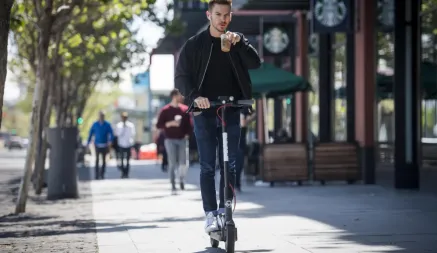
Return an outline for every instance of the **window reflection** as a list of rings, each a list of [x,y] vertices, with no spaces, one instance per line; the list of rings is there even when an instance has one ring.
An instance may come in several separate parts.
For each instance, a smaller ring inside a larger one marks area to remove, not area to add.
[[[309,100],[309,109],[310,113],[309,122],[310,129],[315,136],[318,137],[319,133],[319,77],[319,61],[318,56],[309,56],[309,80],[311,84],[314,92],[308,92]]]
[[[429,138],[437,138],[437,96],[436,92],[437,88],[437,31],[437,3],[434,1],[424,0],[422,3],[422,31],[421,42],[422,50],[421,60],[422,58],[421,67],[421,77],[422,99],[422,137]]]
[[[346,83],[346,73],[347,69],[346,60],[346,35],[343,33],[337,33],[335,36],[335,42],[333,46],[334,58],[335,69],[334,82],[334,86],[335,90],[333,100],[334,98],[334,105],[335,109],[334,114],[334,135],[335,141],[346,141],[347,135],[347,129],[346,124],[347,116]]]
[[[392,89],[394,81],[393,71],[394,65],[394,36],[393,32],[385,32],[379,31],[377,34],[377,75],[375,85],[377,109],[377,122],[376,137],[378,142],[386,143],[384,142],[393,143],[395,138],[394,118],[395,114],[394,105],[393,89]]]

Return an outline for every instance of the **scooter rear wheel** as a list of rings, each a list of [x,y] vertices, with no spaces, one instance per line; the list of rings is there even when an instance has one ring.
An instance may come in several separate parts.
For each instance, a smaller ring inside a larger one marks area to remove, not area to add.
[[[227,226],[226,233],[226,240],[225,244],[226,250],[227,253],[234,253],[235,251],[235,236],[236,238],[235,231],[235,227],[233,226]]]
[[[218,248],[219,244],[219,241],[216,240],[212,238],[210,238],[211,247],[214,248]]]

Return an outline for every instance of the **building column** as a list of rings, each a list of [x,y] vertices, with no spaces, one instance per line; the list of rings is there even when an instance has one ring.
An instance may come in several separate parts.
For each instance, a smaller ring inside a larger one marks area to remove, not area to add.
[[[400,2],[395,0],[395,69],[394,80],[395,114],[395,187],[403,189],[418,189],[420,184],[419,172],[421,158],[420,154],[421,140],[421,121],[420,117],[421,97],[420,65],[421,59],[420,49],[421,45],[421,25],[419,11],[420,13],[421,0],[407,0]]]
[[[283,103],[283,99],[281,98],[274,98],[274,104],[273,108],[274,118],[274,134],[275,134],[282,128],[282,124],[283,118],[282,120]],[[282,56],[278,56],[274,58],[274,66],[282,69]]]
[[[346,35],[346,69],[347,67],[346,76],[346,105],[347,103],[346,119],[347,141],[350,142],[354,142],[355,140],[355,80],[355,35],[352,33]]]
[[[301,76],[307,80],[309,71],[308,66],[308,26],[307,17],[305,13],[298,11],[295,15],[297,20],[296,25],[297,26],[296,33],[296,37],[297,43],[295,71],[296,75]],[[306,142],[308,138],[308,96],[307,92],[296,92],[294,101],[295,105],[294,107],[295,113],[295,123],[294,134],[296,142]]]
[[[363,180],[365,184],[374,184],[376,179],[375,172],[375,129],[374,125],[375,109],[376,58],[375,55],[376,44],[375,35],[376,22],[375,18],[376,14],[376,5],[374,1],[364,0],[357,0],[357,11],[358,19],[355,36],[355,128],[356,140],[359,145],[361,165],[363,173]]]
[[[334,60],[332,47],[335,34],[319,34],[319,104],[319,138],[320,142],[331,142],[333,133],[333,118],[334,114],[333,99],[333,90]]]
[[[265,126],[264,122],[263,104],[263,100],[261,99],[257,99],[256,102],[256,126],[257,132],[256,130],[256,135],[258,142],[262,145],[266,143],[265,136]]]

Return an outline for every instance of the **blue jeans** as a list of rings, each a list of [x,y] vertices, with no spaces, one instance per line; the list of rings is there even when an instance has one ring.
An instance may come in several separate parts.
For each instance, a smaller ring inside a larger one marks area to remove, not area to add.
[[[223,141],[221,123],[220,119],[213,113],[208,111],[194,117],[194,130],[196,138],[201,170],[200,175],[200,180],[201,192],[203,203],[204,212],[217,212],[217,205],[215,183],[216,149],[219,144],[220,168],[220,187],[219,191],[220,199],[219,208],[224,208],[225,203],[224,198]],[[226,112],[226,127],[228,139],[229,177],[230,182],[233,188],[235,184],[236,166],[236,161],[238,153],[238,149],[240,134],[240,111],[230,107]],[[228,200],[232,200],[233,194],[231,189],[227,186],[228,192],[227,191]]]

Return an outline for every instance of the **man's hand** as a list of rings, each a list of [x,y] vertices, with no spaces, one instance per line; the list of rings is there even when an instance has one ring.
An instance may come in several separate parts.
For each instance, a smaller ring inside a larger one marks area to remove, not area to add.
[[[199,97],[194,100],[194,101],[198,107],[198,108],[203,109],[208,109],[210,107],[210,103],[208,98],[203,97]]]
[[[241,39],[240,35],[236,33],[230,32],[228,31],[226,34],[228,38],[233,45],[237,45],[235,44],[238,43]]]

